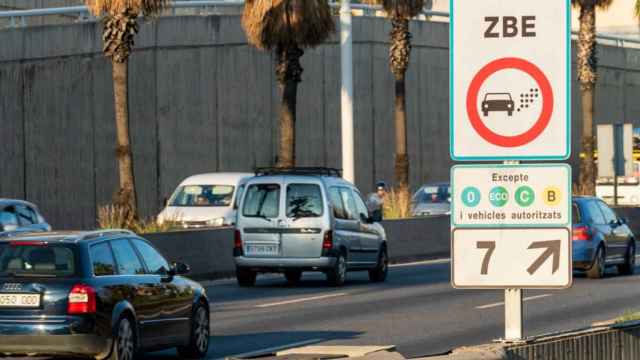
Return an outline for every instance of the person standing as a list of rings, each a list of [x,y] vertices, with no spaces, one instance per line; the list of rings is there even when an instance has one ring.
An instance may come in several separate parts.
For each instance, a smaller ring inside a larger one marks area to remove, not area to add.
[[[373,216],[382,219],[384,212],[385,201],[387,197],[387,190],[385,182],[379,180],[376,184],[376,192],[369,194],[367,203],[368,209]]]

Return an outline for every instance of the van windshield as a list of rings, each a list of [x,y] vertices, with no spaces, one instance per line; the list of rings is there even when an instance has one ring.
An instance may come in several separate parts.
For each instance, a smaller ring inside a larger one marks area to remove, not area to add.
[[[67,277],[75,275],[76,271],[74,249],[69,245],[54,245],[28,241],[16,241],[0,243],[0,277]]]
[[[248,217],[277,218],[279,213],[280,186],[277,184],[255,184],[248,187],[244,196],[243,216]]]
[[[234,190],[234,186],[226,185],[185,185],[178,188],[169,202],[169,206],[180,207],[229,207],[232,203]]]

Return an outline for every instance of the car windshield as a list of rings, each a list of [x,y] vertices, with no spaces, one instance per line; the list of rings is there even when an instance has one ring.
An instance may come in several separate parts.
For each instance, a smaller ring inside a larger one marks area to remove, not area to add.
[[[66,244],[54,245],[30,241],[13,241],[0,243],[0,277],[68,277],[76,274],[74,248]]]
[[[231,205],[234,191],[234,186],[226,185],[185,185],[178,188],[172,197],[169,203],[169,206],[180,207],[227,207]]]
[[[506,93],[488,93],[487,95],[486,93],[485,100],[488,101],[494,101],[507,100],[511,100],[511,98],[510,94]]]
[[[450,186],[427,186],[420,189],[414,196],[413,202],[417,203],[449,203],[451,195],[450,194]]]

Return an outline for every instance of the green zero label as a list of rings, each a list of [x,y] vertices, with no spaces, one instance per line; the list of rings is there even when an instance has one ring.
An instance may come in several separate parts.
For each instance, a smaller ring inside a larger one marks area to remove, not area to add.
[[[461,199],[465,206],[470,207],[474,207],[478,205],[481,199],[481,195],[479,190],[477,188],[470,186],[471,187],[466,187],[463,191],[461,197]]]

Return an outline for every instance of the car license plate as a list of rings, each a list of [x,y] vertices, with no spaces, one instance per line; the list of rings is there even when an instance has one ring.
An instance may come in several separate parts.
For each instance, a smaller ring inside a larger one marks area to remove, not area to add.
[[[10,307],[31,308],[31,307],[35,308],[40,306],[41,294],[0,294],[0,307]]]
[[[279,245],[247,245],[247,255],[252,256],[273,256],[278,255],[279,251]]]

